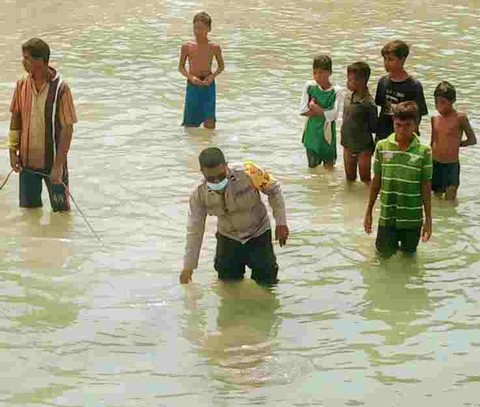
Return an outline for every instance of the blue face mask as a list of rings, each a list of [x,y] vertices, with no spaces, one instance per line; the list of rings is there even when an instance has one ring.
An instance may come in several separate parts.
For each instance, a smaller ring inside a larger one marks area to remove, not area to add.
[[[207,187],[212,190],[215,191],[223,191],[226,187],[228,183],[228,179],[226,176],[222,181],[217,183],[213,183],[207,182]]]

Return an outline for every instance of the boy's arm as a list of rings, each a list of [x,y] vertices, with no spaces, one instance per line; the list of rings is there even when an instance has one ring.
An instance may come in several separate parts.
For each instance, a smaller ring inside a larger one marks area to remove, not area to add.
[[[214,47],[214,54],[217,64],[217,68],[215,72],[211,75],[214,79],[221,73],[223,72],[225,68],[223,56],[221,48],[218,44],[217,46]]]
[[[382,78],[378,81],[375,98],[375,103],[377,106],[381,106],[383,107],[385,103],[385,88],[384,79]]]
[[[432,164],[432,157],[431,150],[429,147],[424,154],[422,165],[421,180],[421,191],[422,203],[424,208],[425,216],[425,221],[423,226],[422,235],[422,241],[426,242],[429,240],[432,233],[432,226],[431,203],[431,183],[433,167]]]
[[[189,45],[185,44],[181,46],[181,52],[179,62],[178,69],[181,74],[188,80],[190,80],[190,76],[186,68],[186,62],[188,55],[188,46]]]
[[[364,228],[366,233],[368,234],[372,233],[372,214],[375,203],[381,188],[381,174],[375,174],[372,181],[370,189],[369,201],[368,203],[364,221]]]
[[[433,147],[434,143],[435,145],[437,134],[436,136],[435,123],[435,118],[433,117],[431,117],[431,139],[430,146]]]
[[[382,171],[381,156],[379,148],[379,144],[377,144],[374,154],[374,167],[373,165],[374,172],[374,176],[371,185],[369,199],[365,216],[364,223],[364,228],[367,234],[372,233],[372,214],[375,203],[379,193],[381,189],[381,177]]]
[[[460,147],[464,147],[477,144],[477,141],[476,136],[471,126],[467,116],[462,114],[461,119],[461,124],[462,132],[466,134],[467,139],[460,142]]]
[[[374,103],[370,103],[367,108],[367,120],[368,124],[369,132],[376,135],[378,119],[377,112],[377,107]]]
[[[421,122],[422,117],[428,114],[428,110],[425,98],[422,84],[418,81],[416,81],[416,91],[415,89],[416,96],[415,103],[416,101],[419,110],[419,114],[418,121],[417,125],[419,126]]]
[[[432,232],[432,226],[431,203],[431,180],[422,180],[421,185],[422,204],[423,204],[425,215],[425,222],[423,226],[422,235],[422,241],[426,242],[430,239]]]
[[[217,64],[217,68],[216,71],[208,76],[203,80],[203,84],[206,86],[210,86],[218,75],[223,72],[225,68],[224,63],[221,47],[218,45],[213,45],[214,56],[216,60]]]
[[[322,112],[324,117],[327,122],[332,122],[338,119],[342,110],[344,95],[343,89],[339,88],[336,89],[335,101],[333,109],[327,110],[323,110]]]
[[[310,108],[309,103],[310,102],[309,97],[308,91],[311,84],[310,82],[307,82],[304,87],[301,98],[300,103],[299,110],[299,114],[303,116],[310,117],[313,115]]]

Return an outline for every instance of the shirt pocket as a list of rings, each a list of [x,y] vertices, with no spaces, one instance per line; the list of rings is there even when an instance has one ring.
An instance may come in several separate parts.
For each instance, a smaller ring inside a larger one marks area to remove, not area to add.
[[[233,197],[233,205],[235,210],[242,211],[248,211],[257,205],[260,200],[259,192],[251,185],[249,185],[237,191]]]
[[[211,216],[224,216],[227,212],[225,208],[224,200],[224,196],[220,194],[213,192],[209,192],[206,198],[206,206],[207,214]]]

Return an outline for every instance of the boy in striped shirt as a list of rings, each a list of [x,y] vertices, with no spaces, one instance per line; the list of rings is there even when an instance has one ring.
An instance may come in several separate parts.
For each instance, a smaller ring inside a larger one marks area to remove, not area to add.
[[[364,229],[369,235],[372,231],[372,211],[379,192],[381,209],[376,241],[376,247],[379,253],[388,257],[396,253],[400,245],[400,250],[406,253],[414,253],[421,237],[423,242],[428,242],[432,232],[431,199],[432,158],[430,147],[421,143],[419,137],[415,134],[418,120],[418,108],[415,102],[410,101],[397,104],[393,114],[394,132],[389,137],[377,143],[374,162],[374,177],[372,182],[370,196],[364,222]],[[422,205],[425,212],[425,220],[423,216]]]

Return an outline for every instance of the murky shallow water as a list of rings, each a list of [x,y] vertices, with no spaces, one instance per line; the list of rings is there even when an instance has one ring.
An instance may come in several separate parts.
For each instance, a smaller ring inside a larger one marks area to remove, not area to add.
[[[389,38],[400,37],[414,45],[408,67],[424,84],[429,107],[433,113],[433,88],[441,80],[451,80],[457,87],[459,109],[468,112],[475,130],[480,134],[479,98],[480,39],[479,4],[462,0],[453,5],[443,2],[316,1],[174,2],[114,2],[104,4],[52,1],[2,1],[0,48],[5,59],[0,74],[0,126],[6,134],[12,85],[21,72],[19,43],[33,35],[44,37],[53,49],[53,62],[72,86],[79,117],[70,158],[72,193],[105,243],[104,249],[96,242],[77,211],[69,215],[52,214],[49,207],[27,213],[17,208],[18,181],[15,177],[1,193],[0,298],[0,402],[7,406],[167,406],[326,405],[330,406],[479,405],[480,315],[480,200],[476,174],[479,161],[476,147],[462,150],[462,184],[457,208],[434,202],[434,234],[431,242],[421,246],[416,260],[399,257],[382,263],[374,256],[374,237],[363,235],[362,220],[368,191],[361,185],[346,186],[341,163],[333,174],[307,170],[301,140],[302,120],[295,114],[303,84],[310,76],[311,56],[317,52],[331,53],[334,63],[333,82],[343,84],[346,65],[358,59],[368,59],[373,69],[371,88],[383,71],[379,50]],[[270,294],[248,281],[232,287],[216,283],[213,268],[215,222],[209,218],[200,267],[194,275],[195,283],[185,288],[177,283],[183,253],[188,193],[198,178],[197,155],[202,148],[215,144],[223,148],[231,162],[252,159],[271,170],[283,183],[292,235],[287,248],[276,248],[281,268],[281,284]],[[192,15],[205,8],[214,18],[212,37],[223,45],[227,70],[218,80],[218,129],[214,132],[180,129],[184,83],[176,69],[179,47],[190,35]],[[8,174],[7,158],[0,162],[1,174]],[[422,131],[426,141],[430,132],[425,119]]]

